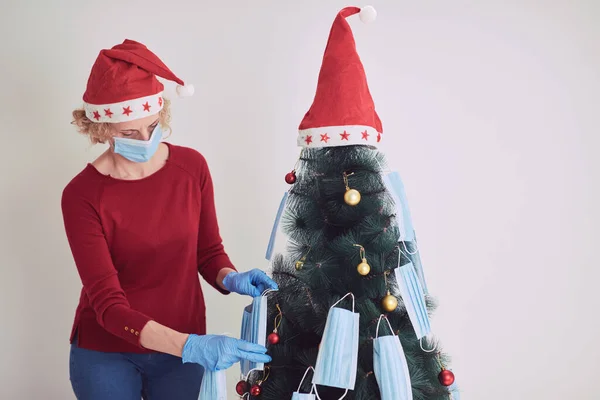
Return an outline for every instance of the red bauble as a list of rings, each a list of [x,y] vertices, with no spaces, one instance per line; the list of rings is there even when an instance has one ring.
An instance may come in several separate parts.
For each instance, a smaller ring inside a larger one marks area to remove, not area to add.
[[[239,381],[236,385],[236,393],[241,396],[249,392],[250,386],[248,382],[241,380],[243,381]]]
[[[296,182],[297,178],[295,172],[296,171],[293,171],[286,174],[285,179],[286,183],[290,184],[294,184]]]
[[[455,379],[454,373],[448,370],[444,369],[439,373],[438,378],[440,382],[443,386],[450,386],[454,383]]]
[[[273,332],[274,333],[269,334],[267,338],[268,342],[271,344],[275,344],[279,343],[280,339],[280,337],[277,333]]]
[[[253,385],[250,390],[250,394],[253,396],[259,396],[262,392],[262,388],[258,385]]]

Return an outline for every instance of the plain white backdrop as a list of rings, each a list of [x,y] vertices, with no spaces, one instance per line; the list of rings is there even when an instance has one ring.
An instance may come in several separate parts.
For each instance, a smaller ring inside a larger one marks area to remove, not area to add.
[[[350,19],[376,105],[384,125],[385,151],[392,167],[403,175],[419,240],[429,289],[440,303],[431,325],[452,358],[463,400],[597,399],[600,351],[593,340],[600,336],[597,243],[600,218],[598,206],[600,94],[600,1],[482,0],[372,0],[379,14],[376,22],[365,26],[355,17]],[[196,86],[195,97],[173,101],[173,143],[195,147],[207,157],[215,180],[218,214],[226,248],[239,269],[268,268],[264,253],[275,212],[286,185],[282,177],[292,168],[299,151],[295,144],[298,124],[311,103],[329,30],[338,9],[351,4],[341,0],[171,1],[3,1],[0,10],[0,116],[2,145],[0,168],[0,399],[73,399],[68,378],[68,336],[81,285],[61,226],[60,199],[63,186],[105,147],[93,147],[70,126],[70,111],[80,105],[88,74],[98,52],[127,38],[141,41],[160,56],[177,75]],[[241,309],[249,300],[236,295],[224,298],[206,285],[209,333],[239,332]],[[237,365],[227,373],[232,400],[239,370]]]

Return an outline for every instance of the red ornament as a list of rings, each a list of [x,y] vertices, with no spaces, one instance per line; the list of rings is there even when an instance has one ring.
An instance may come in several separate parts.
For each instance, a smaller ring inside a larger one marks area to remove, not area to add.
[[[454,383],[455,379],[455,377],[452,371],[444,369],[441,369],[443,370],[439,373],[438,378],[440,382],[443,386],[450,386]]]
[[[258,384],[257,386],[256,384],[252,386],[250,390],[250,394],[253,396],[258,396],[262,393],[262,389]]]
[[[290,184],[294,184],[296,182],[297,178],[295,172],[295,170],[294,170],[285,175],[285,179],[286,183]]]
[[[280,342],[280,337],[276,332],[272,332],[274,333],[269,334],[267,338],[267,339],[269,343],[274,345]]]
[[[236,385],[236,393],[241,396],[249,392],[250,386],[248,382],[241,380],[243,381],[239,381]]]

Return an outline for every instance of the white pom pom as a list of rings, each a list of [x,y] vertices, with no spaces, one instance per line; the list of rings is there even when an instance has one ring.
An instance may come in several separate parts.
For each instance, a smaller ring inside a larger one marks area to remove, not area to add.
[[[362,7],[360,12],[359,15],[360,20],[364,23],[368,23],[372,22],[376,19],[377,13],[373,6],[367,5],[369,6]]]
[[[194,87],[192,84],[188,84],[184,86],[180,85],[177,85],[176,90],[177,94],[181,97],[188,97],[193,95],[194,93]]]

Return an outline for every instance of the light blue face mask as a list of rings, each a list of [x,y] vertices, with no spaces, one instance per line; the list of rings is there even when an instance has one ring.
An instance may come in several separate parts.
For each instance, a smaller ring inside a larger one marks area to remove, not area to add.
[[[280,203],[275,219],[271,232],[266,252],[266,260],[271,261],[273,253],[280,222],[284,210],[287,203],[288,196],[289,192],[285,192]]]
[[[398,267],[394,270],[400,293],[416,335],[419,340],[426,336],[431,332],[431,328],[429,318],[426,307],[425,298],[414,267],[411,261],[406,264]],[[400,263],[401,255],[401,251],[399,251],[398,263]]]
[[[147,141],[126,138],[114,137],[114,152],[133,162],[142,163],[150,160],[157,150],[163,135],[162,129],[159,123],[153,131],[149,140]]]
[[[244,308],[241,327],[241,332],[240,339],[247,341],[251,341],[251,327],[252,311],[253,303]],[[248,359],[244,359],[240,361],[241,372],[243,376],[247,376],[252,368],[251,363]]]
[[[355,385],[357,370],[357,365],[359,330],[359,314],[354,312],[354,297],[353,293],[348,293],[339,300],[330,308],[316,362],[314,375],[312,381],[313,385],[318,385],[347,389],[341,399],[347,394],[348,390],[353,390]],[[334,307],[347,296],[352,296],[352,311]],[[316,386],[315,391],[319,399]]]
[[[387,189],[394,201],[396,209],[396,218],[400,232],[400,240],[403,241],[411,242],[415,240],[415,234],[407,198],[403,183],[398,173],[396,171],[383,175],[383,181]]]
[[[419,251],[418,250],[418,244],[415,238],[415,242],[408,242],[410,243],[402,242],[405,249],[410,256],[410,260],[412,261],[416,271],[422,287],[424,294],[428,294],[428,289],[427,284],[425,278]]]
[[[388,319],[384,315],[380,315],[376,330],[376,336],[373,342],[373,354],[374,372],[382,400],[413,400],[412,389],[408,366],[402,346],[398,337],[394,333]],[[379,328],[382,318],[384,317],[393,335],[378,337]]]
[[[417,245],[416,235],[411,216],[404,185],[399,174],[394,171],[383,175],[382,178],[387,190],[393,198],[396,210],[396,221],[398,225],[400,234],[399,241],[403,242],[404,249],[409,254],[414,265],[421,283],[424,293],[428,293],[428,291]]]
[[[316,396],[312,393],[315,389],[313,384],[310,393],[300,393],[301,388],[304,381],[309,370],[315,370],[311,367],[309,367],[305,372],[305,373],[298,387],[297,391],[293,393],[291,400],[316,400]]]
[[[205,370],[200,389],[199,400],[227,400],[226,370],[221,370],[215,371]]]
[[[267,306],[267,298],[266,294],[275,290],[269,289],[264,291],[261,295],[253,298],[252,304],[244,309],[244,313],[242,321],[242,327],[241,338],[250,342],[264,346],[266,345],[266,341],[267,317],[268,313]],[[251,370],[264,370],[264,363],[260,363],[248,361],[242,361],[241,366],[241,370],[244,380],[246,380]]]

